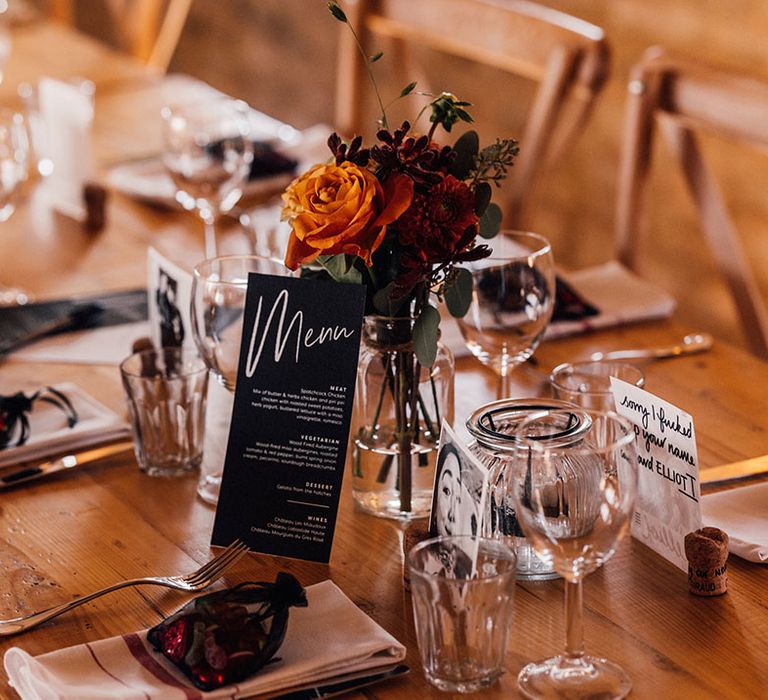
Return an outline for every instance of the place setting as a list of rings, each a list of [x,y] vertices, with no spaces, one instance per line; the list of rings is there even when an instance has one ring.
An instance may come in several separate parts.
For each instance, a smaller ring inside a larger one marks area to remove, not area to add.
[[[45,202],[88,237],[77,295],[2,265],[0,293],[0,503],[6,584],[0,595],[0,628],[5,692],[23,699],[166,698],[443,697],[611,698],[686,695],[698,687],[691,664],[702,670],[701,695],[720,687],[706,669],[734,662],[710,655],[734,644],[733,621],[744,621],[751,645],[759,632],[760,592],[768,559],[768,462],[759,453],[760,420],[753,402],[768,371],[719,336],[679,325],[676,298],[617,259],[571,271],[560,264],[563,241],[523,226],[505,203],[505,187],[527,170],[526,139],[487,135],[468,100],[412,81],[390,96],[378,79],[396,52],[369,53],[350,3],[328,2],[326,22],[354,45],[374,97],[375,121],[359,135],[321,124],[300,131],[192,77],[148,72],[121,83],[39,77],[17,92],[22,106],[0,117],[0,167],[5,174],[0,227]],[[91,284],[90,270],[115,260],[113,285],[101,290]],[[757,686],[746,673],[737,691]]]

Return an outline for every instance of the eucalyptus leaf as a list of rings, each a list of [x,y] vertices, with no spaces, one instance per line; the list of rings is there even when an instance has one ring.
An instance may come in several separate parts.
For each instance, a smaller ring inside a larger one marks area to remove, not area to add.
[[[373,303],[376,310],[382,314],[388,316],[393,315],[394,311],[393,305],[392,294],[394,287],[394,282],[391,282],[384,287],[376,292],[373,296]]]
[[[476,157],[479,149],[479,139],[478,134],[474,131],[466,131],[455,143],[454,148],[456,155],[450,167],[450,174],[460,180],[466,179],[470,171],[474,166]]]
[[[359,270],[349,263],[348,258],[352,258],[354,263],[354,256],[347,256],[342,254],[331,256],[320,256],[317,260],[327,271],[335,281],[345,283],[362,284],[362,274]]]
[[[415,81],[408,84],[408,85],[404,87],[400,94],[400,97],[404,97],[410,94],[415,88],[417,84]]]
[[[463,318],[467,312],[472,301],[473,283],[473,278],[471,272],[464,268],[457,268],[457,273],[451,285],[446,289],[444,298],[447,307],[452,316],[456,318]]]
[[[484,238],[493,238],[498,232],[501,226],[502,212],[499,206],[494,203],[490,203],[480,219],[479,226],[479,235]]]
[[[439,313],[436,308],[427,303],[422,310],[419,316],[414,323],[413,332],[413,343],[416,356],[422,367],[431,367],[435,360],[437,352],[437,340],[440,317]]]
[[[478,216],[482,216],[490,203],[492,196],[492,187],[486,182],[478,182],[475,188],[475,212]]]

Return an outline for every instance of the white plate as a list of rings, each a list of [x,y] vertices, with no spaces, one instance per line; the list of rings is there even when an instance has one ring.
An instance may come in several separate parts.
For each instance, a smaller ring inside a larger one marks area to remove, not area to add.
[[[46,402],[40,401],[35,402],[29,415],[30,431],[28,440],[24,445],[0,450],[0,468],[85,448],[128,436],[131,430],[122,418],[74,384],[62,383],[53,387],[66,395],[73,405],[79,416],[77,424],[71,428],[67,425],[66,414],[58,408]]]

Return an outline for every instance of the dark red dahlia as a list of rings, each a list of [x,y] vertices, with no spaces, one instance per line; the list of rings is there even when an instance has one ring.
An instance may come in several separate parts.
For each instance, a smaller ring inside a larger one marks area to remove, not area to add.
[[[474,210],[475,200],[472,190],[468,186],[449,174],[424,194],[416,194],[409,209],[401,216],[396,225],[400,242],[404,245],[415,248],[420,259],[429,264],[444,263],[451,260],[474,239],[474,235],[467,236],[467,229],[477,226],[478,218]]]

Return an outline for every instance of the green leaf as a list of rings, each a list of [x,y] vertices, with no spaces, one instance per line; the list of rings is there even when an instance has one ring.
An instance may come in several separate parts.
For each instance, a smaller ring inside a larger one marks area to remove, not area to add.
[[[342,22],[348,22],[347,16],[341,8],[336,2],[328,2],[328,8],[332,15],[338,20]]]
[[[479,139],[478,134],[474,131],[467,131],[455,142],[454,149],[457,154],[450,168],[450,174],[460,180],[466,179],[471,169],[473,168],[479,148]]]
[[[414,323],[413,334],[413,341],[415,353],[420,364],[424,367],[431,367],[436,357],[437,351],[437,338],[440,319],[440,315],[436,308],[427,303],[422,310],[421,313]]]
[[[502,212],[499,206],[494,203],[490,203],[480,219],[479,226],[479,235],[484,238],[493,238],[498,232],[500,228],[502,217]]]
[[[373,63],[377,61],[383,57],[383,53],[384,52],[380,51],[379,52],[369,58],[369,63]]]
[[[354,267],[355,256],[351,256],[341,254],[332,256],[321,256],[316,259],[327,271],[335,281],[343,283],[362,284],[362,274],[358,269]]]
[[[389,316],[393,314],[392,301],[391,295],[394,288],[394,282],[391,282],[384,287],[376,292],[373,296],[373,302],[374,306],[381,314]]]
[[[452,316],[456,318],[462,318],[467,312],[472,301],[473,283],[473,278],[471,272],[464,268],[457,268],[457,274],[452,283],[445,291],[445,302],[448,309]]]
[[[400,94],[400,97],[404,97],[410,94],[415,88],[417,84],[415,81],[408,84],[408,85],[404,87]]]
[[[486,182],[478,182],[475,188],[475,212],[478,216],[482,216],[490,203],[492,196],[492,190],[490,185]]]

